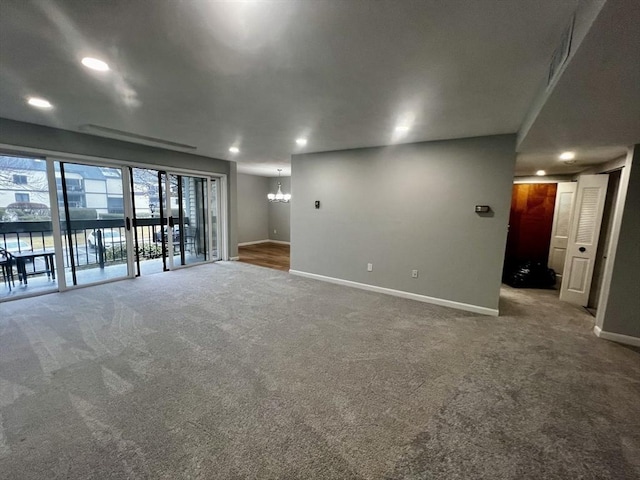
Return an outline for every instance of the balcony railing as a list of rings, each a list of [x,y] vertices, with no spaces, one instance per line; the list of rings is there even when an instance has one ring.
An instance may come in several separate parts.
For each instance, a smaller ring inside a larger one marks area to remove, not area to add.
[[[106,219],[102,220],[71,220],[68,229],[65,221],[60,222],[63,240],[64,266],[71,267],[71,257],[76,268],[85,268],[125,262],[127,257],[127,250],[124,221],[120,219]],[[9,252],[22,253],[28,251],[53,250],[54,245],[51,221],[42,222],[0,222],[0,246]],[[157,258],[162,256],[162,234],[164,230],[160,222],[160,218],[144,218],[135,220],[137,239],[137,253],[141,260],[148,258]],[[176,244],[173,238],[169,245]],[[73,242],[69,246],[69,236]],[[102,249],[98,247],[102,243]]]

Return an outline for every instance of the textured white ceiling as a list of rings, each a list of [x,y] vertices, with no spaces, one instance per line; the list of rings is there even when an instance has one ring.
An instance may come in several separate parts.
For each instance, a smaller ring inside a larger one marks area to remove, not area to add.
[[[575,7],[576,0],[505,1],[501,0],[434,0],[238,1],[234,2],[146,0],[75,1],[50,0],[46,1],[0,0],[0,116],[13,119],[72,130],[91,124],[194,146],[199,154],[238,161],[239,171],[274,176],[278,167],[288,172],[290,154],[301,151],[322,151],[404,142],[516,132],[546,73],[551,55]],[[86,70],[79,62],[84,55],[106,60],[114,69],[106,74]],[[44,96],[56,106],[50,111],[37,110],[24,104],[27,95]],[[412,126],[404,136],[393,132],[399,123]],[[310,140],[305,148],[297,147],[294,140],[302,135]],[[227,148],[236,144],[241,152],[233,156]]]
[[[545,170],[548,175],[559,175],[577,173],[591,166],[609,161],[626,155],[627,151],[626,147],[589,147],[587,148],[575,148],[571,150],[575,153],[575,159],[571,161],[564,161],[559,158],[559,154],[563,151],[558,150],[539,152],[522,153],[518,154],[518,160],[516,164],[515,173],[516,176],[532,175],[539,169]]]

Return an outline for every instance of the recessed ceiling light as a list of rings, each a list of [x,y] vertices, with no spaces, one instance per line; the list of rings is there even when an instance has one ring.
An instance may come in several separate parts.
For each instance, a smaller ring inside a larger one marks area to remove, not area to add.
[[[296,139],[296,144],[300,146],[305,146],[307,143],[307,139],[305,138],[300,138]]]
[[[406,132],[410,130],[410,127],[405,125],[400,125],[402,126],[398,126],[394,129],[398,132]]]
[[[546,175],[546,171],[544,170],[538,170],[537,172],[536,170],[536,175],[539,176],[544,176]]]
[[[571,151],[568,151],[564,152],[558,157],[562,160],[573,160],[575,157],[575,152]]]
[[[89,57],[84,57],[81,61],[82,64],[88,68],[98,71],[109,71],[110,69],[109,65],[105,62],[95,58]]]
[[[39,108],[48,109],[52,108],[54,106],[47,100],[42,98],[34,97],[30,97],[27,99],[27,103],[32,106]]]
[[[234,153],[239,153],[239,148],[234,146],[229,148],[229,152],[236,154]]]

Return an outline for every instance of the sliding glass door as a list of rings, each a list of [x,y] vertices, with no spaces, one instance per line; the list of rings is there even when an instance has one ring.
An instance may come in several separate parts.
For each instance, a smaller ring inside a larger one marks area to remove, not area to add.
[[[47,161],[43,159],[0,154],[0,278],[0,301],[31,294],[58,290],[58,285],[55,268],[55,257],[51,201],[53,194],[49,186]]]
[[[220,203],[219,198],[220,182],[220,178],[211,178],[210,181],[209,196],[210,200],[209,204],[209,208],[211,220],[211,246],[212,244],[211,257],[214,260],[219,260],[222,258],[220,240],[220,234],[219,230],[220,226]]]
[[[170,270],[220,259],[222,254],[221,243],[224,227],[221,223],[221,178],[196,174],[100,163],[50,158],[46,159],[20,157],[0,154],[0,275],[3,287],[0,293],[0,299],[47,290],[63,289]]]
[[[132,240],[128,168],[106,167],[66,162],[55,162],[55,173],[61,237],[62,237],[65,282],[67,287],[72,286],[92,284],[114,279],[131,277],[133,272],[131,252]]]
[[[170,181],[172,192],[171,202],[173,219],[173,235],[172,239],[173,267],[208,261],[210,256],[207,209],[208,203],[207,179],[200,177],[170,174]]]
[[[133,208],[135,212],[134,225],[135,259],[139,276],[174,269],[184,266],[219,259],[217,243],[217,222],[218,214],[217,187],[211,188],[220,180],[211,178],[149,169],[131,168],[131,187]]]
[[[167,270],[166,249],[164,237],[167,233],[167,219],[166,210],[163,203],[166,175],[158,170],[139,168],[131,168],[131,183],[132,201],[134,213],[134,231],[136,275],[145,275],[163,272]]]

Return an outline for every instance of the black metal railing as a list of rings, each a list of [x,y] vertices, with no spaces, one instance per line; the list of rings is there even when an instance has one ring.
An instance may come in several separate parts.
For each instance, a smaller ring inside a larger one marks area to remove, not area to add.
[[[127,257],[127,249],[124,220],[120,219],[105,219],[101,220],[71,220],[69,230],[65,221],[60,222],[63,241],[64,262],[65,268],[71,265],[70,256],[72,251],[75,268],[84,268],[125,262]],[[54,249],[52,224],[49,220],[38,222],[0,222],[0,246],[9,252],[20,253]],[[137,247],[136,252],[141,259],[161,257],[162,253],[162,242],[167,230],[161,226],[160,218],[144,218],[135,220],[133,227],[136,231]],[[69,231],[71,236],[73,248],[69,248]]]

